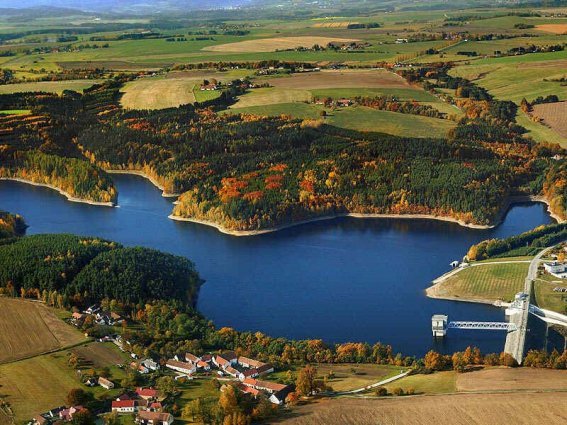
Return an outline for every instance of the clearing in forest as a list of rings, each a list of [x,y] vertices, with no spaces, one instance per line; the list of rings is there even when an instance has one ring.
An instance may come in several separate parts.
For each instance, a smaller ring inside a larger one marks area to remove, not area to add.
[[[60,319],[47,307],[39,302],[27,301],[17,299],[0,297],[0,355],[0,364],[36,355],[60,348],[78,343],[84,340],[84,336],[71,326]]]
[[[294,49],[300,47],[310,48],[315,45],[324,46],[331,42],[346,43],[359,40],[355,39],[350,39],[331,37],[309,36],[303,36],[301,37],[282,37],[248,40],[232,43],[223,44],[205,47],[203,50],[209,51],[237,53],[252,52],[271,52],[281,50]]]

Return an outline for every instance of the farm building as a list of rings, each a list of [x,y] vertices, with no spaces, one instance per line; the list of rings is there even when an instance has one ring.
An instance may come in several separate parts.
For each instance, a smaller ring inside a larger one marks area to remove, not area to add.
[[[107,379],[103,377],[99,377],[98,382],[99,385],[108,390],[109,390],[115,387],[114,383]]]
[[[146,411],[142,411],[138,413],[136,419],[136,423],[143,425],[171,425],[173,422],[173,416],[169,413],[156,412]]]
[[[145,400],[148,400],[157,398],[158,393],[156,389],[152,388],[147,388],[137,387],[135,393],[141,398]]]
[[[179,372],[182,373],[190,375],[196,372],[196,367],[195,365],[191,363],[183,362],[171,359],[167,361],[166,366],[168,368]]]

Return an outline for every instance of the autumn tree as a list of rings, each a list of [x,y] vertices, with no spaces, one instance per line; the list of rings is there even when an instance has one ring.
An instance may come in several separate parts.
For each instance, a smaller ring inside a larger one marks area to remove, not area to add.
[[[67,403],[68,404],[72,406],[85,404],[89,399],[89,394],[84,390],[80,388],[73,388],[75,389],[71,389],[67,395],[66,399]]]
[[[297,378],[296,383],[296,390],[300,395],[305,396],[310,396],[315,392],[316,388],[316,381],[317,369],[311,365],[307,365],[301,369]]]

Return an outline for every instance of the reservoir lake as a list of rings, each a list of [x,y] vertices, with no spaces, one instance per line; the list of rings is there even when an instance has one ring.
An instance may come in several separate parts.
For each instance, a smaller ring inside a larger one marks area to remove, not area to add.
[[[23,215],[29,227],[26,234],[51,233],[70,233],[103,237],[130,246],[138,245],[157,249],[191,258],[205,282],[199,294],[198,309],[218,326],[229,326],[241,331],[260,331],[270,335],[301,339],[322,339],[328,342],[382,342],[407,355],[422,355],[431,348],[447,352],[464,349],[468,345],[476,345],[484,352],[499,352],[503,350],[505,333],[494,331],[450,331],[444,341],[435,341],[431,335],[431,316],[436,313],[448,314],[450,320],[504,321],[504,310],[486,305],[430,299],[423,292],[436,277],[449,270],[449,262],[461,258],[471,245],[484,239],[508,237],[553,221],[542,203],[512,205],[499,227],[487,230],[469,229],[453,223],[432,220],[343,218],[316,222],[289,228],[273,233],[249,237],[228,236],[211,227],[193,223],[169,220],[173,199],[162,198],[161,191],[144,178],[130,175],[112,175],[119,192],[118,208],[110,208],[70,202],[55,191],[11,181],[0,181],[0,209]]]

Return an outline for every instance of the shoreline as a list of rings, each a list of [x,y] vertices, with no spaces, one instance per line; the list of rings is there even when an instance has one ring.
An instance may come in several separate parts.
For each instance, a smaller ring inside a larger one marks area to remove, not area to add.
[[[254,236],[263,234],[272,233],[288,228],[320,221],[333,220],[339,218],[347,217],[363,219],[372,218],[403,219],[426,220],[434,220],[454,223],[469,228],[483,230],[494,228],[500,223],[492,225],[482,225],[470,224],[454,218],[443,216],[438,216],[423,214],[404,214],[400,215],[392,214],[374,214],[352,213],[341,213],[332,215],[317,217],[264,229],[254,230],[230,230],[219,224],[211,221],[193,218],[175,216],[171,214],[167,217],[175,221],[191,222],[216,228],[219,232],[233,236]]]
[[[105,169],[105,173],[106,172],[110,174],[117,174],[134,175],[142,177],[146,179],[156,187],[162,191],[162,197],[170,198],[173,197],[178,197],[182,194],[178,193],[170,193],[166,192],[164,186],[162,185],[153,178],[142,171],[136,170],[107,169]]]
[[[9,181],[13,181],[17,182],[31,185],[39,187],[44,187],[56,191],[60,194],[66,197],[68,201],[87,204],[97,206],[115,207],[118,205],[114,202],[109,202],[93,201],[85,199],[75,197],[71,195],[67,192],[53,185],[46,183],[40,183],[25,179],[17,177],[0,177],[0,180]]]
[[[452,217],[423,214],[385,214],[343,213],[324,216],[308,219],[264,229],[254,230],[234,230],[228,229],[222,225],[208,220],[170,215],[167,217],[173,221],[190,222],[208,226],[216,229],[221,233],[237,237],[254,236],[271,233],[296,226],[322,221],[346,217],[357,218],[376,218],[399,219],[428,220],[433,220],[454,223],[463,227],[480,230],[486,230],[495,228],[501,224],[512,205],[522,203],[542,203],[546,205],[548,214],[557,222],[563,221],[556,215],[551,212],[549,202],[544,198],[539,196],[525,195],[519,196],[510,196],[494,224],[488,225],[482,225],[467,223]]]
[[[503,307],[507,304],[501,300],[496,300],[484,298],[463,298],[454,296],[444,295],[440,295],[436,293],[437,290],[441,282],[435,284],[426,288],[425,290],[425,294],[427,298],[433,299],[464,302],[471,303],[489,305],[497,307]]]

